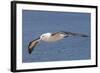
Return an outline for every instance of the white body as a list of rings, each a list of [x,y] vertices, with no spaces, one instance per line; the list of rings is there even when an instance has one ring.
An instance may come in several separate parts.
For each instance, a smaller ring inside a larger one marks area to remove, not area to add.
[[[66,35],[62,34],[59,33],[52,36],[52,34],[50,33],[45,33],[44,35],[43,33],[40,37],[40,39],[46,42],[53,42],[63,39],[65,36]]]

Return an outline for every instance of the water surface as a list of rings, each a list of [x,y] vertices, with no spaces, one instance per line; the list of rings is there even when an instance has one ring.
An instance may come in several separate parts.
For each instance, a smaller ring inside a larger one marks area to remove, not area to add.
[[[87,38],[83,37],[69,37],[59,41],[58,42],[48,43],[42,41],[37,45],[31,55],[30,53],[29,55],[28,50],[28,46],[29,42],[37,38],[43,33],[50,32],[67,31],[81,33],[89,35],[91,34],[90,29],[91,25],[90,27],[91,22],[90,19],[91,17],[89,13],[85,13],[67,12],[55,12],[43,11],[27,10],[23,10],[22,15],[22,33],[23,33],[22,36],[23,39],[22,40],[23,45],[22,46],[22,59],[23,63],[35,62],[39,62],[56,61],[68,61],[79,60],[83,60],[90,59],[91,57],[90,53],[91,49],[90,44],[90,37]]]

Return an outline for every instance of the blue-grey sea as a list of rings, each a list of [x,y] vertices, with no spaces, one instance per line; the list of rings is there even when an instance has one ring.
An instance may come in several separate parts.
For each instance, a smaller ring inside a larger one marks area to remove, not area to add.
[[[50,43],[45,42],[41,41],[34,49],[30,55],[28,52],[28,48],[29,42],[39,37],[42,33],[51,32],[66,31],[78,33],[82,33],[87,35],[90,36],[91,34],[90,29],[91,31],[91,24],[90,22],[91,18],[91,14],[89,13],[70,12],[61,12],[45,11],[27,10],[23,10],[22,13],[22,45],[22,61],[23,63],[38,62],[58,61],[65,61],[82,60],[91,59],[91,43],[90,45],[91,40],[90,37],[71,37],[65,38],[62,40],[56,42]]]

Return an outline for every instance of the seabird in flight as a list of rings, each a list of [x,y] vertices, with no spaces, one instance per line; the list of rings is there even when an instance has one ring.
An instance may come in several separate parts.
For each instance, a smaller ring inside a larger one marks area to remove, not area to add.
[[[31,54],[33,49],[34,49],[34,48],[40,41],[51,42],[55,42],[63,39],[67,37],[74,36],[85,37],[89,37],[87,35],[79,33],[65,32],[56,32],[52,33],[46,33],[42,34],[39,38],[36,39],[31,41],[28,46],[28,50],[29,54]]]

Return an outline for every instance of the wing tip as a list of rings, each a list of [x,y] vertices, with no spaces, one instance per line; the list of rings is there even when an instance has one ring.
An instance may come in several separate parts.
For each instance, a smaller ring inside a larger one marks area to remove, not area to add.
[[[32,53],[32,49],[30,47],[28,50],[29,55],[30,54]]]
[[[87,35],[81,35],[81,37],[90,37]]]
[[[33,41],[31,41],[28,46],[28,53],[31,54],[33,49],[33,47],[30,47],[32,42]]]

